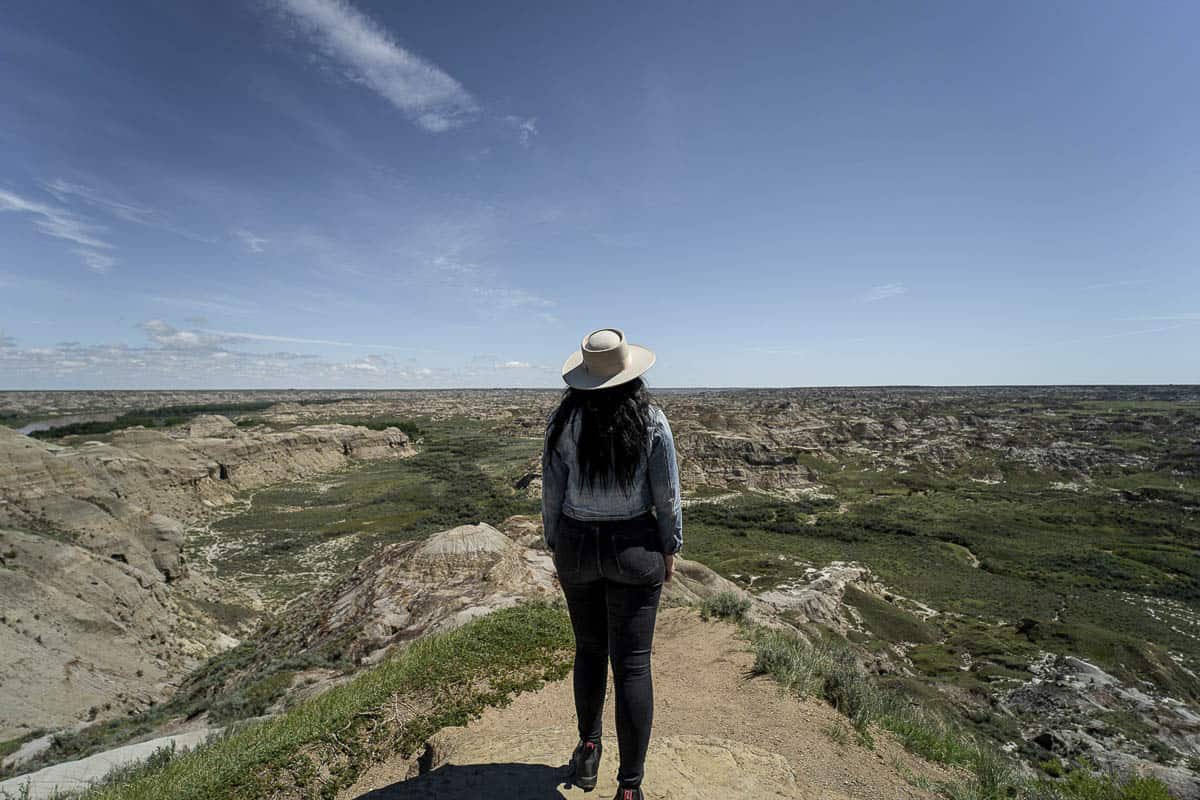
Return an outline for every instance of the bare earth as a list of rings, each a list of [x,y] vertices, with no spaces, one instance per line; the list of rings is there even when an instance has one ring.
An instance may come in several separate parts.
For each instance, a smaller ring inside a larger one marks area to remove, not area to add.
[[[702,620],[694,609],[674,608],[660,611],[654,651],[656,713],[644,787],[648,798],[667,800],[725,800],[730,797],[811,800],[912,800],[934,796],[911,786],[904,773],[936,780],[949,777],[943,770],[909,754],[885,735],[876,735],[873,750],[855,744],[852,734],[840,745],[825,732],[833,726],[846,726],[845,719],[824,703],[788,696],[770,678],[750,676],[753,655],[732,624]],[[535,799],[584,798],[584,791],[569,785],[565,766],[576,739],[570,677],[519,697],[505,709],[490,709],[471,725],[444,730],[431,742],[435,768],[420,774],[415,760],[396,758],[370,768],[340,800],[463,799],[487,796]],[[595,797],[611,797],[616,790],[617,750],[610,679],[605,715],[605,750]]]

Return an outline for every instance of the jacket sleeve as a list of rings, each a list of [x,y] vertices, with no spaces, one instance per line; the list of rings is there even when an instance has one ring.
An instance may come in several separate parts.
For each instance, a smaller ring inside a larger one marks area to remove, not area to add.
[[[567,484],[569,467],[555,448],[546,444],[543,449],[542,462],[542,506],[543,536],[547,547],[553,551],[556,541],[558,520],[560,516]]]
[[[666,415],[659,410],[657,415],[657,424],[653,435],[649,459],[648,470],[663,554],[674,554],[682,548],[682,512],[679,475],[673,437]]]

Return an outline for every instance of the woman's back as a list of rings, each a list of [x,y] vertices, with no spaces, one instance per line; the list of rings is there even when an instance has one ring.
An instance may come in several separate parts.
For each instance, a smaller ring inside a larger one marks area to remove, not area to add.
[[[672,433],[665,413],[657,406],[651,405],[647,407],[645,433],[639,436],[639,447],[623,456],[629,460],[621,480],[610,467],[601,474],[589,475],[580,457],[586,444],[581,445],[581,439],[586,439],[584,415],[597,410],[581,408],[568,409],[556,428],[554,420],[549,427],[543,455],[543,509],[546,546],[553,547],[557,516],[563,514],[580,521],[591,521],[635,518],[653,510],[658,521],[662,552],[669,555],[682,547],[680,491]],[[602,427],[607,421],[597,420]]]

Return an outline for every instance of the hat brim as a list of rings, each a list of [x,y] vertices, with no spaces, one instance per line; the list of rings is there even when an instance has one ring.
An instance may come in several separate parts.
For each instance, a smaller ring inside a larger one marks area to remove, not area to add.
[[[562,371],[563,380],[572,388],[586,390],[609,388],[628,382],[640,376],[653,366],[656,360],[654,352],[640,345],[628,344],[629,364],[626,368],[611,376],[605,377],[593,375],[587,371],[583,363],[582,352],[577,350],[570,355],[563,364]]]

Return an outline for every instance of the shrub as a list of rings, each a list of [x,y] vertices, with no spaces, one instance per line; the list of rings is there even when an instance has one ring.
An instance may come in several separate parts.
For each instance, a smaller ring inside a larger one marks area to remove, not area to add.
[[[751,605],[751,601],[746,597],[731,591],[725,591],[703,601],[700,609],[702,618],[707,620],[713,617],[738,621],[743,621]]]

